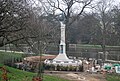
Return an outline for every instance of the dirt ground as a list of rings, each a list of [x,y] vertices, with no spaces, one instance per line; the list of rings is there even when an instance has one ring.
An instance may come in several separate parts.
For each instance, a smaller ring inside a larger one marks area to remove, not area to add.
[[[45,72],[45,74],[52,75],[52,76],[56,76],[67,79],[73,81],[107,81],[105,79],[105,75],[101,74],[95,74],[94,72],[94,74],[83,72],[69,72],[59,71],[61,72],[55,71],[51,71],[53,72],[47,71],[49,72]]]

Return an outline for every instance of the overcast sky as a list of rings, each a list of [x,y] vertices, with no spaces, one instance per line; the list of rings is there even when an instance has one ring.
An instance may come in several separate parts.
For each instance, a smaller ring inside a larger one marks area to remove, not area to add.
[[[82,6],[82,4],[79,4],[77,3],[72,6],[72,10],[71,11],[74,11],[75,14],[77,14],[79,12],[78,10],[80,10],[80,6]],[[63,9],[65,11],[66,6],[64,5],[64,3],[62,2],[62,0],[59,0],[61,4],[60,4],[60,8]],[[36,6],[36,5],[38,6],[41,7],[41,3],[38,2],[37,0],[30,0],[36,2],[36,4],[32,6]],[[113,3],[111,3],[117,5],[118,3],[120,3],[120,0],[113,0]],[[95,4],[97,2],[102,0],[93,0],[92,4]],[[91,10],[90,8],[86,8],[84,11],[86,11],[86,12],[90,12]],[[58,14],[62,12],[60,10],[56,10],[56,12],[55,13]],[[53,1],[57,1],[57,0],[53,0]],[[111,1],[111,0],[107,0],[107,1]],[[43,1],[46,1],[46,0],[43,0]],[[49,6],[48,8],[50,8]],[[57,5],[57,2],[56,5]],[[120,4],[119,4],[120,5]]]

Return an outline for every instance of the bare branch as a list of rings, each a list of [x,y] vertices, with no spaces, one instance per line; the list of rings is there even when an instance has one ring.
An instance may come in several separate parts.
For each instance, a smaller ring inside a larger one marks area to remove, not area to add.
[[[85,3],[85,4],[82,8],[78,15],[69,23],[69,26],[79,18],[79,17],[83,12],[87,5],[88,7],[89,3],[90,5],[93,0],[91,0],[87,3]]]

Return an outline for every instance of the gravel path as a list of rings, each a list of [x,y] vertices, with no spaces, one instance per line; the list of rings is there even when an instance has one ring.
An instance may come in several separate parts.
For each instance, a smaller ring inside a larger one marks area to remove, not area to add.
[[[56,76],[67,79],[73,81],[106,81],[105,78],[106,77],[102,74],[93,74],[82,72],[63,72],[65,71],[60,72],[56,71],[58,72],[53,71],[55,72],[46,72],[46,74]]]

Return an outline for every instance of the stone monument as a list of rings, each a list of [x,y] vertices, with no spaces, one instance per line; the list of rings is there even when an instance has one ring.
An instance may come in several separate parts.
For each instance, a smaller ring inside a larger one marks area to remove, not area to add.
[[[82,61],[81,60],[77,60],[69,59],[66,54],[66,49],[65,36],[65,23],[64,25],[65,21],[65,18],[63,14],[60,14],[58,18],[60,22],[61,28],[60,27],[61,31],[61,38],[59,48],[59,54],[56,56],[57,57],[52,60],[45,60],[45,63],[48,64],[58,65],[67,66],[71,65],[74,66],[78,66],[82,64]]]

